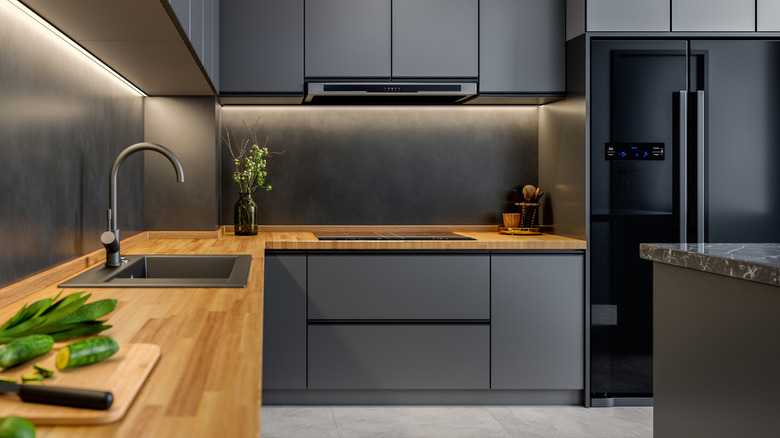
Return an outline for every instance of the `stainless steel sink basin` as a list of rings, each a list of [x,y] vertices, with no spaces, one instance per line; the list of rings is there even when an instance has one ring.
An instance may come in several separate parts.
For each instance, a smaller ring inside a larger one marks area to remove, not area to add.
[[[102,264],[83,273],[59,285],[59,287],[100,287],[197,288],[245,288],[247,281],[251,259],[251,255],[126,255],[128,262],[117,268],[109,268]]]

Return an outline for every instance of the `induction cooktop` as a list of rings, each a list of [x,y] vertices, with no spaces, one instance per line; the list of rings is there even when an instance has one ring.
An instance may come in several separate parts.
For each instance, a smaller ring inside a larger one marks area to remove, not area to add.
[[[320,240],[476,240],[473,238],[450,232],[401,232],[397,233],[391,232],[318,232],[314,235]]]

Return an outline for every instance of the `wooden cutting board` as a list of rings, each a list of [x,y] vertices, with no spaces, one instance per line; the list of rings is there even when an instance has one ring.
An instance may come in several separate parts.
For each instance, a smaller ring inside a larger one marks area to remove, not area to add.
[[[104,361],[88,366],[56,371],[55,358],[58,348],[68,343],[56,343],[51,351],[45,355],[0,372],[0,376],[14,378],[21,383],[21,375],[34,371],[33,364],[38,363],[55,370],[53,377],[43,380],[44,385],[111,391],[114,398],[111,408],[107,410],[98,410],[23,402],[16,394],[0,393],[0,417],[12,415],[23,417],[39,425],[96,424],[112,423],[122,418],[153,368],[160,356],[160,346],[152,344],[121,344],[118,352]]]

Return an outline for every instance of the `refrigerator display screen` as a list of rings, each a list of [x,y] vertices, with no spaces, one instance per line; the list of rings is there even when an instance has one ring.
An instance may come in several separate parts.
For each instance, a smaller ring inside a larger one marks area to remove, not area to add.
[[[605,160],[664,160],[664,143],[605,143]]]

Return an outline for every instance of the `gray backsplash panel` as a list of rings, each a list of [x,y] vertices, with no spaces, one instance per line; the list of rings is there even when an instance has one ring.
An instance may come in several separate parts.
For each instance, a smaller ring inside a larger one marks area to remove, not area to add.
[[[0,124],[0,243],[0,287],[101,247],[99,236],[106,227],[109,171],[116,155],[124,148],[143,139],[143,99],[20,12],[5,1],[0,8]],[[143,158],[138,153],[125,162],[119,176],[119,226],[125,238],[143,228]]]
[[[160,144],[170,149],[180,161],[184,171],[184,183],[177,183],[173,166],[160,154],[151,153],[144,159],[144,224],[146,230],[216,230],[218,222],[218,186],[219,156],[217,148],[218,110],[215,96],[182,97],[149,97],[145,99],[144,110],[145,121],[144,126],[146,141]]]
[[[515,186],[538,183],[538,107],[401,106],[224,106],[222,112],[222,134],[226,128],[239,137],[246,135],[242,120],[251,126],[257,118],[261,117],[257,132],[261,139],[268,138],[268,148],[274,152],[283,152],[269,159],[268,169],[273,190],[257,192],[255,198],[260,208],[260,225],[290,224],[295,225],[420,225],[499,224],[502,212],[509,208],[510,193]],[[232,159],[223,144],[221,164],[221,219],[223,224],[233,224],[233,207],[238,197],[236,184],[232,182]]]

